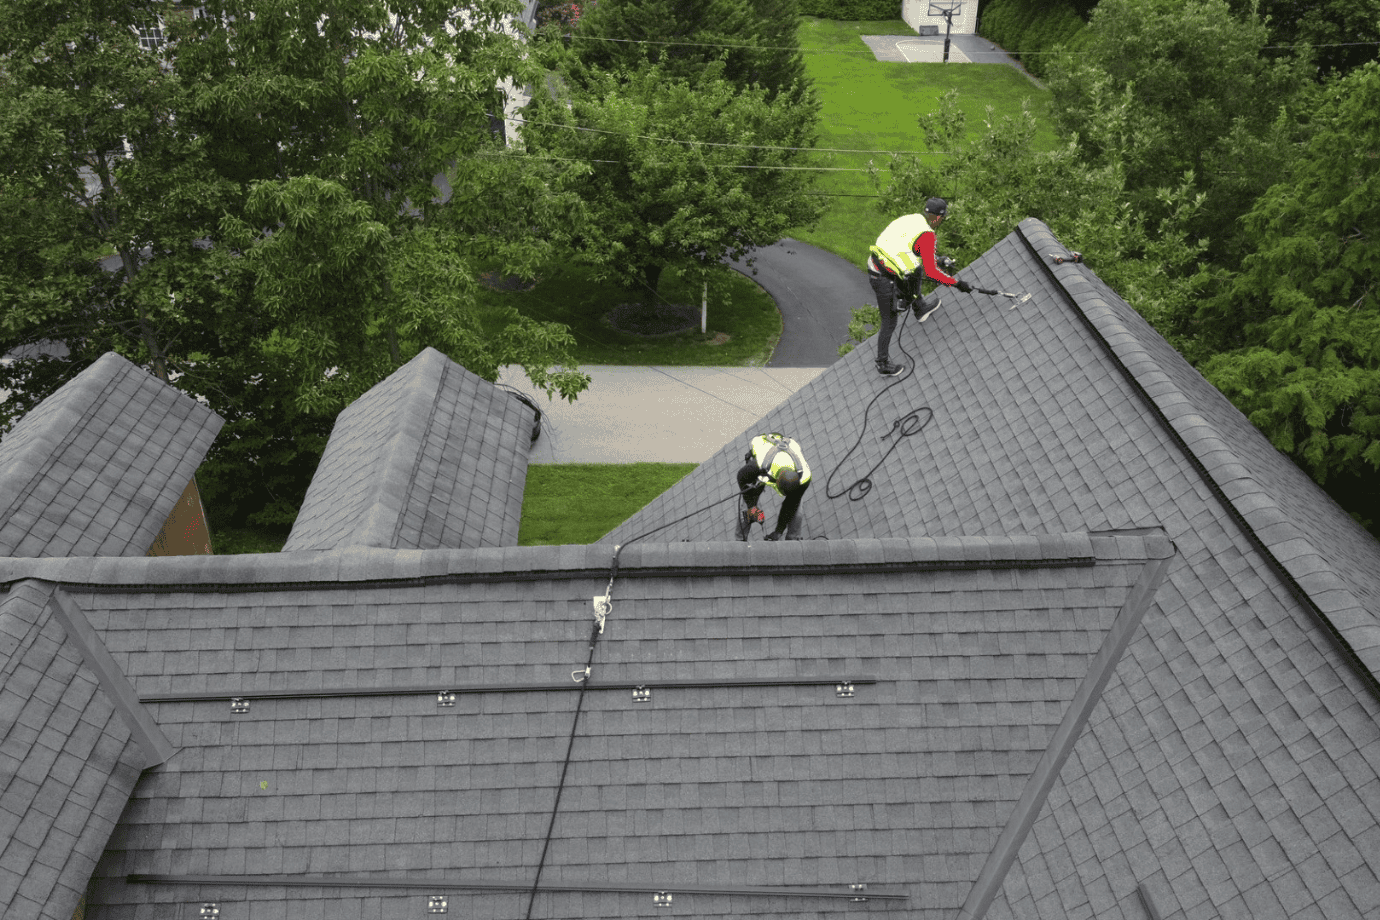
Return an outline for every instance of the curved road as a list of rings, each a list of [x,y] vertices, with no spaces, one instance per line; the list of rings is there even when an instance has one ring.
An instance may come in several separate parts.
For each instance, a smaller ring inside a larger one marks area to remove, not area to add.
[[[762,286],[776,302],[783,318],[783,333],[767,367],[826,367],[839,359],[838,348],[847,338],[851,310],[856,307],[875,304],[875,298],[863,270],[834,254],[788,237],[771,246],[755,250],[747,257],[756,263],[752,268],[739,261],[729,261],[730,266]]]

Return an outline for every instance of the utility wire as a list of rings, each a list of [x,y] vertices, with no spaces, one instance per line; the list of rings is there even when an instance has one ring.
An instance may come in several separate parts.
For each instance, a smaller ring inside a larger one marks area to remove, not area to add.
[[[684,386],[691,388],[725,404],[726,405],[751,415],[753,411],[722,398],[690,383],[677,378],[655,366],[650,366],[651,369]]]
[[[529,154],[491,154],[481,153],[477,156],[508,156],[515,159],[527,159],[540,161],[563,162],[596,163],[650,167],[665,166],[678,168],[684,164],[668,163],[630,163],[626,161],[603,159],[591,159]],[[704,168],[761,170],[805,171],[822,172],[872,172],[870,168],[825,167],[731,164],[715,164],[699,163]],[[879,166],[878,169],[888,169],[888,166]]]
[[[926,151],[896,151],[861,149],[762,145],[743,144],[660,137],[544,121],[519,117],[513,119],[520,124],[529,124],[647,140],[690,145],[756,150],[802,152],[902,155],[917,156],[943,156],[944,152]]]
[[[586,41],[598,41],[634,44],[687,47],[724,48],[763,51],[789,51],[804,54],[876,54],[872,48],[858,49],[805,48],[789,46],[772,46],[722,43],[623,39],[592,36],[571,32],[569,37]],[[1030,55],[1071,54],[1079,56],[1088,56],[1094,52],[1071,52],[1060,49],[1037,51],[1010,50],[998,47],[994,50],[976,53],[1004,53],[1010,55]],[[1304,43],[1300,45],[1312,48],[1369,46],[1380,46],[1380,41],[1329,43]],[[899,41],[922,40],[919,35],[884,35],[879,38],[894,38]],[[1289,45],[1264,46],[1259,50],[1290,50],[1301,46]],[[931,36],[928,43],[937,43],[939,37]],[[979,36],[984,41],[991,41]]]

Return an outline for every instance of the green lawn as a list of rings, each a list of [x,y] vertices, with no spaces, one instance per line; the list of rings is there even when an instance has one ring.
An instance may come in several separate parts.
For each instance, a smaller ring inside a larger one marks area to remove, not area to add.
[[[532,465],[528,466],[518,545],[583,544],[595,542],[697,467],[694,463],[667,464],[635,463],[631,464],[588,464]],[[213,554],[279,553],[288,536],[288,529],[212,527]]]
[[[595,542],[680,480],[698,465],[693,463],[672,464],[635,463],[631,464],[582,464],[532,465],[528,467],[518,545],[583,544]]]
[[[541,274],[537,286],[529,291],[483,290],[481,305],[514,305],[525,317],[568,324],[576,340],[575,355],[578,364],[717,366],[762,366],[768,361],[782,331],[781,318],[773,300],[757,284],[735,271],[724,267],[710,283],[707,333],[699,333],[702,287],[685,281],[670,268],[662,275],[656,300],[650,303],[612,284],[595,282],[589,269],[573,263],[555,264]],[[608,313],[621,304],[639,303],[665,314],[669,306],[683,309],[693,327],[686,332],[649,336],[625,334],[608,325]]]
[[[816,154],[811,160],[825,166],[866,168],[869,160],[884,168],[889,160],[883,151],[925,151],[917,119],[934,109],[940,97],[956,88],[972,135],[981,129],[989,105],[997,117],[1017,114],[1027,98],[1044,127],[1040,138],[1052,146],[1058,141],[1048,120],[1049,96],[1011,66],[992,64],[889,63],[877,61],[871,53],[826,53],[867,51],[860,35],[915,34],[903,21],[845,22],[806,18],[799,34],[808,71],[822,104],[818,147],[870,150],[879,154]],[[881,228],[891,219],[876,210],[873,184],[866,172],[821,173],[817,189],[832,196],[827,214],[811,229],[799,228],[790,235],[833,252],[860,265]],[[961,219],[961,202],[955,201],[954,219]],[[953,196],[952,189],[935,189],[936,195]]]

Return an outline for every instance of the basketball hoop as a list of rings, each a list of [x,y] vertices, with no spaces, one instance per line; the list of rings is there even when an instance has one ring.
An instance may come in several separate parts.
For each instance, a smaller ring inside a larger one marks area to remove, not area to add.
[[[961,11],[962,5],[962,0],[929,0],[928,16],[943,16],[946,21],[946,27],[943,54],[943,62],[947,63],[949,58],[950,44],[950,37],[953,16]]]

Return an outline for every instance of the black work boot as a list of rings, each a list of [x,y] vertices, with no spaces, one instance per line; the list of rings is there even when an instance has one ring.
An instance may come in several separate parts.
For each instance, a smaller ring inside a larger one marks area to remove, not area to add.
[[[938,296],[932,295],[914,305],[912,309],[917,320],[922,323],[926,321],[932,313],[940,307],[942,301]]]
[[[898,375],[904,370],[904,366],[890,363],[889,360],[880,360],[876,362],[877,370],[881,376],[894,376]]]

